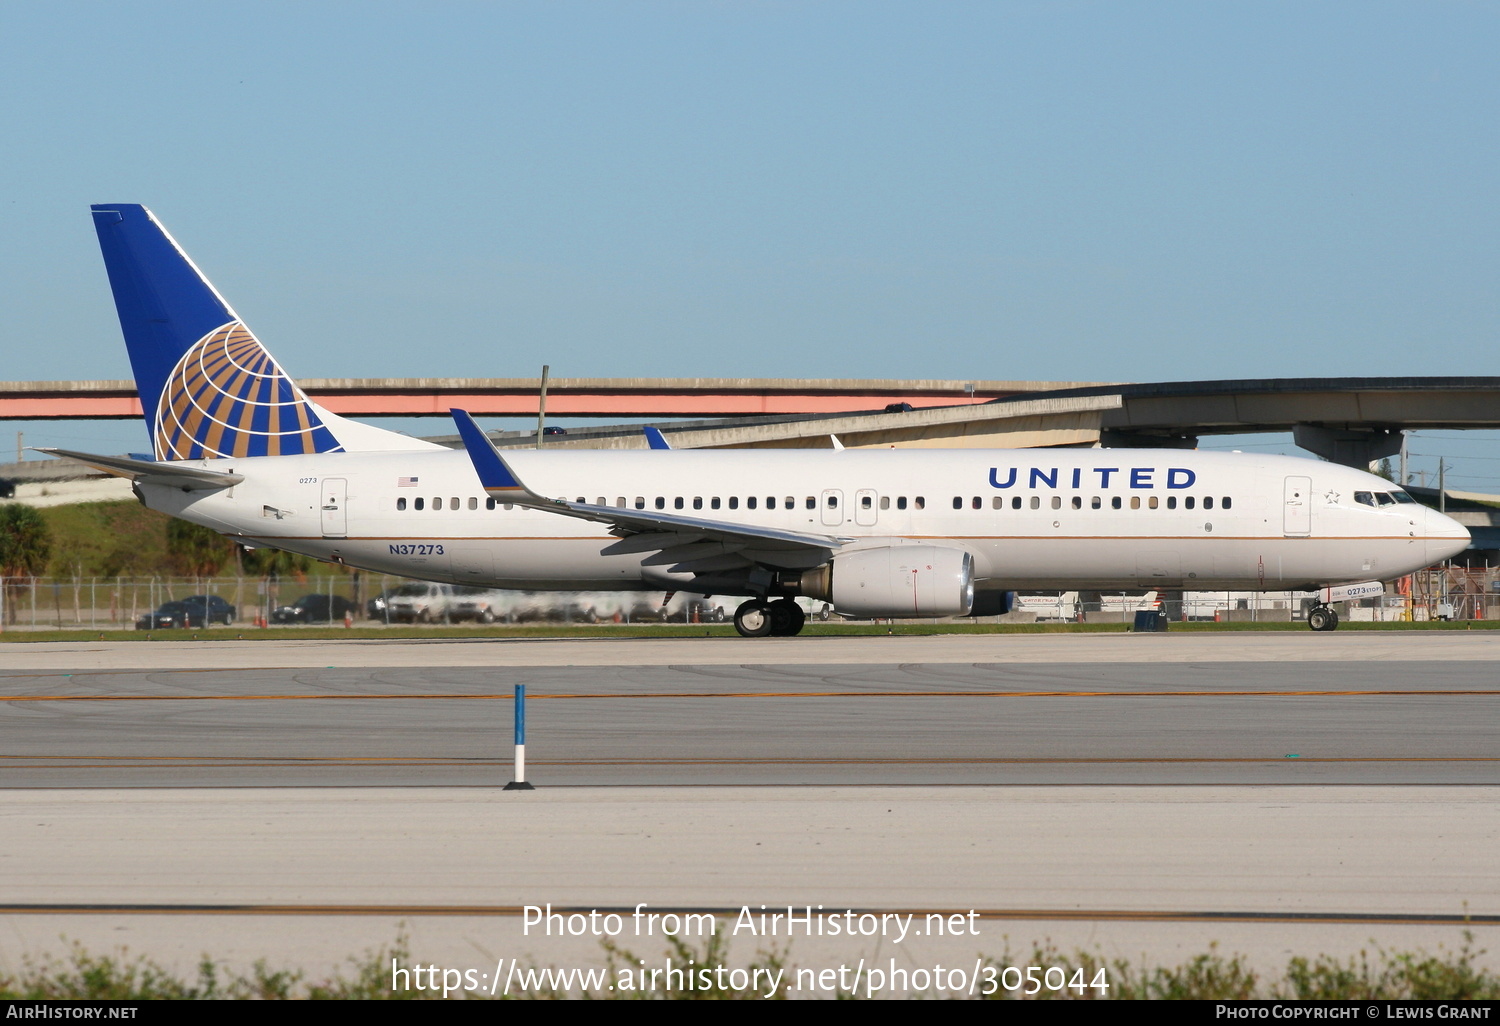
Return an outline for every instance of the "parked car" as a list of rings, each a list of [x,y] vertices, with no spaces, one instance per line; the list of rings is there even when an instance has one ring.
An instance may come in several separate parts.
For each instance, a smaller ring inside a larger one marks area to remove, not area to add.
[[[232,624],[236,616],[236,608],[220,596],[214,595],[195,595],[181,601],[198,611],[201,625],[220,623],[227,626]]]
[[[353,615],[357,609],[356,603],[342,596],[316,593],[306,595],[287,605],[277,607],[270,616],[271,623],[279,624],[308,623],[330,623],[342,621],[346,615]]]
[[[456,586],[447,608],[447,619],[454,621],[470,620],[485,624],[493,623],[504,615],[503,597],[499,593],[492,589],[469,586]]]
[[[202,608],[191,606],[183,601],[171,601],[164,603],[153,612],[141,615],[136,621],[135,629],[140,630],[167,629],[181,629],[203,626]]]
[[[428,623],[446,619],[453,591],[452,586],[432,583],[414,582],[402,586],[387,594],[387,608],[383,618],[390,622]]]
[[[164,603],[153,612],[144,614],[138,618],[135,625],[137,630],[198,628],[217,623],[228,625],[233,623],[236,613],[235,607],[217,595],[199,595]]]

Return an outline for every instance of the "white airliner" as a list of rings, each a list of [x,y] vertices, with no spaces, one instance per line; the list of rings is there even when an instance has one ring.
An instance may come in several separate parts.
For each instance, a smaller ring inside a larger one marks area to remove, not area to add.
[[[531,590],[661,590],[756,596],[738,608],[734,624],[744,636],[793,635],[804,625],[796,595],[824,601],[852,617],[920,617],[997,614],[1009,609],[1015,589],[1306,590],[1393,578],[1453,556],[1468,546],[1468,531],[1378,477],[1338,465],[1292,458],[1160,449],[498,451],[466,412],[453,411],[466,452],[340,418],[316,405],[297,387],[150,213],[138,204],[107,204],[92,210],[153,444],[150,456],[114,457],[46,450],[132,479],[142,503],[253,545],[280,548],[361,568],[429,580]],[[1315,631],[1335,628],[1334,611],[1319,604],[1308,618]]]

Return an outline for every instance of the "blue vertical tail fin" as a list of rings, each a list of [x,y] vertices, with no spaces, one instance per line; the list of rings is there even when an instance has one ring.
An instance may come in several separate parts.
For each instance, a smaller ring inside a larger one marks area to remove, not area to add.
[[[319,407],[296,385],[148,209],[138,204],[98,204],[91,209],[157,461],[438,447],[431,443],[346,420]]]

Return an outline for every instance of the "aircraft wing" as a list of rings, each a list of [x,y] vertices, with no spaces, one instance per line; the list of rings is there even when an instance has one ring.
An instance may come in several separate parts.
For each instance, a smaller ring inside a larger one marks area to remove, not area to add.
[[[159,462],[119,456],[107,456],[54,448],[38,448],[33,450],[80,463],[116,476],[129,478],[143,483],[181,488],[185,490],[215,490],[228,488],[244,480],[242,475],[211,470],[169,462]]]
[[[545,497],[525,486],[467,412],[453,408],[452,415],[483,487],[489,495],[508,503],[608,525],[621,540],[602,549],[602,555],[657,553],[642,560],[644,566],[666,565],[672,572],[703,572],[734,569],[756,564],[784,567],[818,566],[852,538],[732,523],[650,510],[618,508]]]

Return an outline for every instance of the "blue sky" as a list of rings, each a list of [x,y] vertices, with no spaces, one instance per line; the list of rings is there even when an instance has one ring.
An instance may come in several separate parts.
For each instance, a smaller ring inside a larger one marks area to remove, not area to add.
[[[642,375],[1134,380],[1343,375],[1499,374],[1500,260],[1500,6],[1493,3],[722,3],[62,3],[0,5],[0,183],[10,222],[0,237],[0,379],[129,376],[86,207],[93,201],[150,205],[294,376],[531,375],[546,361],[560,377]],[[76,444],[84,425],[27,426],[28,441]]]

